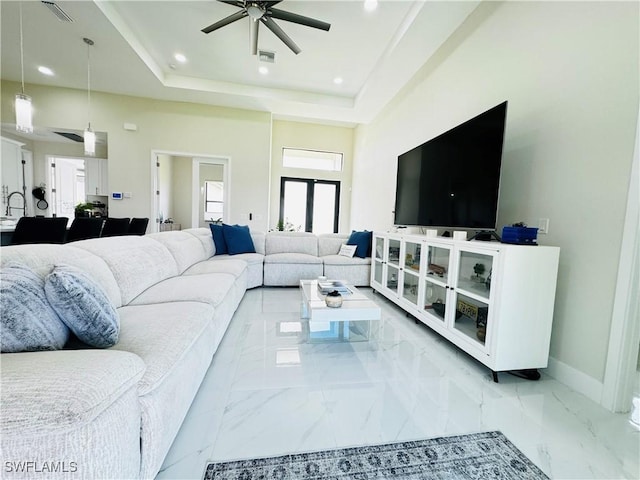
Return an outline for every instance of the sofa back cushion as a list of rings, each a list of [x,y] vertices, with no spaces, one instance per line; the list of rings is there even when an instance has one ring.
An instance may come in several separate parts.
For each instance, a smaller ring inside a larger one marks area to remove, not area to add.
[[[299,253],[318,256],[318,240],[316,235],[306,232],[270,232],[266,235],[265,250],[265,255],[284,253]]]
[[[43,280],[53,269],[56,265],[63,264],[73,266],[88,274],[104,291],[112,304],[116,307],[122,306],[121,292],[117,281],[107,263],[100,257],[86,250],[77,247],[82,241],[67,245],[42,244],[7,246],[2,248],[0,262],[3,266],[14,262],[23,264],[34,270]]]
[[[193,265],[209,258],[208,251],[203,243],[195,236],[184,231],[168,231],[148,235],[146,236],[163,244],[169,251],[175,260],[180,274]]]
[[[250,233],[252,238],[256,253],[263,255],[265,254],[265,232],[255,231],[252,230]]]
[[[202,245],[204,249],[205,253],[207,259],[214,256],[215,250],[212,234],[211,228],[192,228],[181,231],[192,235],[199,240]]]
[[[319,234],[318,237],[318,246],[319,256],[335,255],[339,253],[341,246],[347,242],[349,235],[347,234]]]
[[[102,258],[110,268],[119,287],[123,305],[127,305],[130,301],[151,286],[165,279],[178,275],[178,267],[176,261],[167,248],[159,242],[147,236],[119,236],[80,241],[73,244],[78,248],[84,249]]]

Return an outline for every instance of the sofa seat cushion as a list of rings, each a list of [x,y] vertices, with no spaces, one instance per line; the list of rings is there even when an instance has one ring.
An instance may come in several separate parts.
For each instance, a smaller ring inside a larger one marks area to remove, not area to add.
[[[230,273],[209,273],[207,274],[178,276],[162,281],[146,290],[130,302],[130,305],[139,305],[160,304],[170,302],[178,302],[182,301],[206,303],[215,306],[221,303],[236,281],[236,276]]]
[[[2,436],[16,435],[44,435],[68,430],[89,423],[140,381],[145,371],[145,365],[137,355],[128,352],[105,350],[62,350],[47,352],[34,352],[2,355],[1,397],[2,413],[0,420]],[[100,432],[105,435],[115,432]]]
[[[156,389],[174,370],[179,369],[183,358],[200,337],[209,332],[214,314],[214,307],[203,302],[175,302],[158,304],[129,306],[118,308],[121,322],[120,342],[108,350],[119,350],[133,353],[139,356],[146,366],[146,370],[138,384],[139,395],[142,396]]]
[[[322,264],[322,259],[318,256],[301,253],[278,253],[264,256],[264,263],[267,264]]]
[[[250,262],[237,258],[245,256],[260,256],[259,262],[254,260],[250,263],[261,263],[263,256],[256,254],[243,254],[232,257],[227,255],[212,257],[214,258],[197,263],[185,271],[182,275],[195,275],[211,273],[228,273],[233,275],[237,278],[243,274],[247,270],[247,266]]]
[[[321,257],[324,264],[327,265],[344,265],[348,266],[353,265],[371,265],[371,257],[364,258],[356,257],[349,257],[342,255],[326,255],[328,256]]]

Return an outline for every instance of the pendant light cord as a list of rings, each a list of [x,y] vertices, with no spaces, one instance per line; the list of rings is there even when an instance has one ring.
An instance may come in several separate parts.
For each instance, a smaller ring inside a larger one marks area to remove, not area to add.
[[[90,71],[90,51],[91,47],[94,43],[92,39],[87,38],[83,38],[83,40],[87,45],[87,83],[88,87],[87,89],[88,101],[87,105],[88,111],[87,109],[88,128],[91,128],[90,122],[91,100],[91,95],[90,78],[91,80]]]
[[[19,16],[20,26],[19,24],[20,30],[20,46],[21,68],[21,83],[22,93],[24,96],[24,65],[23,42],[23,23],[22,6],[22,2],[19,2]]]
[[[87,72],[88,94],[88,109],[87,113],[88,125],[89,129],[91,128],[90,123],[91,98],[90,81],[90,51],[91,45],[88,41],[87,44]],[[87,40],[86,38],[85,41]]]

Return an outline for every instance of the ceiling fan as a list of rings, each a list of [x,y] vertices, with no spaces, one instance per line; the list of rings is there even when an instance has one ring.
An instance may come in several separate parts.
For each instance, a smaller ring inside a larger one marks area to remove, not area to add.
[[[273,19],[281,20],[327,31],[330,29],[330,24],[319,20],[293,13],[274,8],[273,7],[282,1],[219,0],[218,1],[240,8],[241,10],[201,30],[203,33],[207,34],[243,18],[249,16],[251,20],[250,29],[251,53],[256,56],[258,49],[258,29],[260,21],[269,29],[297,55],[301,50],[297,45],[280,27]]]

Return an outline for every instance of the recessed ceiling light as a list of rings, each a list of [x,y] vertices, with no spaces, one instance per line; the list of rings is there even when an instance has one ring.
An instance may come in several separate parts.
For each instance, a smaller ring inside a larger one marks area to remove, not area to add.
[[[377,8],[378,4],[377,0],[365,0],[364,2],[364,6],[365,10],[369,11],[373,11]]]
[[[39,66],[38,69],[39,72],[45,75],[49,76],[53,76],[54,74],[53,70],[45,66]]]
[[[340,77],[336,77],[333,79],[333,83],[337,85],[339,85],[343,83],[343,79]]]
[[[267,75],[269,73],[269,69],[265,66],[260,66],[258,70],[260,74],[265,75]]]
[[[174,57],[178,62],[183,63],[187,62],[187,60],[186,56],[180,53],[176,53],[174,56]]]

